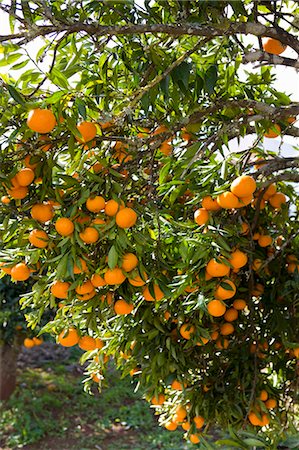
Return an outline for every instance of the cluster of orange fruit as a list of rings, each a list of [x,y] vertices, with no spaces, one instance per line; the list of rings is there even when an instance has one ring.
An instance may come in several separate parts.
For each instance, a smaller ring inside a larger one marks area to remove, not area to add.
[[[34,337],[32,339],[30,338],[25,338],[23,342],[24,347],[30,349],[28,348],[33,348],[35,346],[39,346],[43,343],[43,339],[42,338]]]
[[[264,404],[262,406],[256,404],[253,409],[249,412],[248,417],[249,420],[252,425],[261,427],[266,426],[270,423],[270,418],[268,414],[262,411],[266,410],[264,409],[270,410],[275,409],[277,406],[277,400],[272,398],[269,398],[268,392],[267,391],[263,389],[260,393],[258,400]]]

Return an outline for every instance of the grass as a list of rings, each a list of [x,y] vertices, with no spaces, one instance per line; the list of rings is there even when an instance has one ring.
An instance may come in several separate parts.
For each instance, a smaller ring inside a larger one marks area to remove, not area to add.
[[[67,370],[67,366],[60,363],[50,363],[37,368],[30,368],[20,371],[18,381],[18,387],[7,403],[2,405],[0,413],[0,446],[1,450],[22,448],[34,450],[53,450],[58,448],[78,450],[93,449],[97,448],[103,450],[147,450],[168,449],[182,450],[195,448],[182,439],[182,432],[169,432],[159,427],[153,413],[146,402],[139,398],[138,394],[133,392],[133,387],[130,379],[120,379],[119,375],[113,367],[109,371],[108,387],[99,394],[95,391],[95,395],[91,396],[83,391],[81,376],[75,375]]]

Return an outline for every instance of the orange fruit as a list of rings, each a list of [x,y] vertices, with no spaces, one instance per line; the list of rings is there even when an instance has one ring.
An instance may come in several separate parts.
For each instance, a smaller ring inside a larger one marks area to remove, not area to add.
[[[79,285],[75,288],[76,293],[80,295],[88,294],[93,291],[94,291],[94,287],[90,280],[88,280]]]
[[[229,261],[231,265],[232,265],[234,269],[238,269],[246,265],[248,260],[248,259],[247,255],[243,252],[237,249],[231,255]]]
[[[179,422],[183,421],[187,416],[187,411],[185,407],[181,405],[180,405],[176,408],[176,412],[175,414]]]
[[[269,138],[275,138],[279,136],[281,131],[281,127],[277,124],[273,124],[270,129],[269,129],[264,133],[264,137]]]
[[[277,189],[275,184],[273,183],[268,186],[268,187],[265,191],[263,195],[263,197],[266,201],[267,200],[276,193]]]
[[[49,221],[53,218],[54,214],[53,210],[51,205],[42,203],[43,204],[38,204],[34,205],[31,209],[31,217],[36,220],[42,223],[48,222]]]
[[[27,196],[28,192],[28,188],[25,186],[21,186],[17,187],[10,189],[7,191],[10,196],[14,199],[22,200],[23,199]]]
[[[2,196],[1,198],[1,202],[4,204],[9,204],[10,202],[10,198],[7,196]]]
[[[95,339],[89,336],[84,336],[79,339],[78,345],[81,349],[86,351],[95,350],[96,348],[96,344]]]
[[[52,131],[56,125],[56,119],[54,115],[51,110],[38,108],[30,111],[28,115],[27,121],[27,125],[31,130],[39,133],[44,134],[48,133]]]
[[[239,198],[238,208],[240,208],[248,205],[252,202],[253,198],[253,197],[254,196],[250,195],[246,197]]]
[[[166,156],[167,156],[171,155],[172,151],[172,146],[169,142],[165,141],[166,142],[163,142],[159,148],[159,151],[162,153]]]
[[[180,333],[183,338],[187,340],[190,340],[195,331],[195,327],[194,326],[187,323],[184,323],[180,328]]]
[[[43,339],[42,338],[34,337],[32,338],[34,339],[32,339],[34,343],[34,345],[37,345],[38,346],[42,344],[43,343]]]
[[[116,214],[116,223],[119,227],[123,229],[128,228],[134,226],[137,220],[137,215],[135,211],[131,208],[129,208],[125,207]]]
[[[159,404],[159,406],[163,404],[164,403],[166,399],[165,395],[160,393],[160,394],[157,395],[159,396],[153,396],[151,400],[151,402],[152,404],[158,406]]]
[[[127,303],[124,299],[120,299],[116,301],[114,305],[114,310],[116,314],[121,315],[125,315],[130,314],[133,310],[135,305]]]
[[[182,383],[177,380],[174,380],[171,384],[171,388],[174,390],[182,391],[184,386],[183,385]]]
[[[201,416],[196,416],[193,418],[193,422],[194,422],[197,429],[203,428],[201,427],[203,426],[205,421],[203,417]]]
[[[86,207],[89,211],[97,213],[98,212],[102,211],[105,207],[105,199],[101,196],[96,196],[94,197],[89,197],[86,202]]]
[[[70,328],[66,334],[65,330],[60,333],[58,337],[59,343],[63,346],[67,347],[71,347],[77,344],[78,343],[80,338],[78,334],[76,329],[72,328]]]
[[[260,235],[259,240],[258,238],[258,243],[260,247],[266,247],[272,244],[273,240],[271,236],[265,235]]]
[[[216,347],[221,350],[226,349],[227,349],[229,345],[229,341],[226,339],[217,339],[215,343]]]
[[[106,286],[106,281],[98,274],[93,274],[91,278],[91,282],[94,287],[101,287]]]
[[[68,290],[70,286],[70,283],[66,282],[58,281],[57,279],[52,285],[50,289],[51,293],[57,298],[62,299],[67,299],[68,295]]]
[[[232,183],[230,187],[231,192],[236,196],[240,198],[248,197],[252,195],[255,192],[256,188],[256,184],[255,180],[252,176],[246,175],[242,175],[235,179]]]
[[[204,208],[198,208],[194,213],[194,219],[197,224],[201,226],[207,223],[209,219],[209,215],[208,211]]]
[[[165,428],[169,431],[174,431],[176,430],[178,425],[176,425],[178,424],[172,421],[170,421],[165,424]]]
[[[277,407],[277,403],[276,399],[271,399],[271,398],[267,400],[266,399],[265,405],[267,409],[273,409]]]
[[[39,148],[45,152],[47,152],[52,146],[51,142],[51,138],[49,136],[45,135],[42,135],[38,137],[37,142],[40,143],[38,142],[44,143],[39,145]],[[43,142],[49,142],[46,144],[44,144],[45,143]]]
[[[224,317],[224,318],[227,322],[231,322],[237,319],[238,317],[238,310],[233,307],[234,308],[230,308],[225,312]]]
[[[138,263],[138,259],[135,254],[131,253],[127,253],[123,255],[121,268],[126,272],[129,272],[137,267]]]
[[[252,264],[252,268],[254,271],[258,271],[261,267],[263,263],[264,262],[260,259],[254,259]]]
[[[235,295],[236,291],[236,287],[234,283],[230,280],[228,279],[224,279],[218,287],[216,288],[215,293],[215,297],[220,300],[226,300],[231,298]],[[225,286],[229,284],[230,288],[227,286]]]
[[[102,219],[98,217],[96,217],[96,218],[92,220],[92,223],[96,225],[106,225],[106,222]]]
[[[255,426],[261,426],[261,419],[259,419],[259,418],[254,412],[250,412],[248,416],[248,418],[251,424]]]
[[[77,294],[77,296],[78,300],[82,301],[86,301],[92,299],[96,294],[96,292],[93,288],[93,290],[87,293],[83,294]]]
[[[234,326],[230,323],[225,323],[220,326],[220,334],[224,336],[226,336],[232,334],[234,331]]]
[[[119,267],[115,267],[114,269],[109,269],[105,272],[104,277],[105,282],[109,285],[118,285],[124,282],[126,278],[122,271]]]
[[[116,215],[120,208],[124,204],[119,203],[115,200],[113,199],[106,201],[105,210],[105,214],[111,217]]]
[[[227,191],[217,196],[217,202],[219,206],[225,209],[231,209],[238,208],[239,204],[239,200],[238,197],[231,192]]]
[[[202,199],[202,207],[209,211],[216,211],[220,209],[221,208],[217,202],[218,201],[211,198],[213,197],[209,196],[207,196]]]
[[[186,421],[187,422],[183,422],[181,426],[182,426],[183,430],[188,431],[190,431],[188,430],[192,427],[191,426],[190,422]]]
[[[189,438],[190,442],[194,444],[198,444],[200,441],[199,435],[197,434],[190,434]]]
[[[95,341],[95,345],[97,349],[102,349],[104,347],[104,343],[100,338],[96,338]]]
[[[261,426],[267,426],[270,422],[269,416],[266,414],[262,414],[261,422]]]
[[[241,299],[235,299],[233,303],[233,307],[237,310],[241,310],[245,309],[245,308],[247,304],[245,300]]]
[[[262,39],[262,45],[265,52],[276,55],[279,55],[284,52],[287,46],[284,44],[283,44],[278,40],[273,38],[267,37],[266,37]]]
[[[11,276],[13,280],[18,281],[23,281],[27,280],[30,276],[31,271],[30,270],[28,266],[24,263],[19,263],[17,264],[11,268]]]
[[[159,301],[163,299],[164,298],[164,294],[163,292],[160,288],[158,284],[154,284],[153,286],[154,296],[153,298],[152,294],[151,294],[148,286],[144,287],[142,294],[145,300],[148,301]]]
[[[198,338],[201,340],[196,343],[197,346],[201,346],[206,344],[210,341],[208,340],[210,339],[203,337]]]
[[[78,266],[75,262],[73,269],[73,273],[76,274],[80,274],[88,271],[87,265],[84,259],[80,257],[79,257],[77,261],[78,261]]]
[[[81,238],[84,243],[89,244],[96,243],[99,238],[99,232],[93,227],[86,227],[83,231],[79,233],[80,238]]]
[[[136,275],[136,276],[132,278],[128,278],[129,283],[134,286],[139,287],[144,286],[146,284],[146,280],[148,279],[147,275],[144,271],[142,279],[140,275]]]
[[[293,273],[297,270],[299,273],[299,264],[297,263],[290,263],[287,265],[287,269],[288,273]]]
[[[212,277],[221,277],[226,276],[228,275],[230,271],[230,267],[222,262],[217,262],[225,259],[221,257],[217,259],[219,260],[213,259],[211,259],[208,263],[206,267],[206,270],[208,274]]]
[[[23,344],[26,348],[31,348],[35,346],[35,341],[34,343],[33,339],[27,338],[25,338]]]
[[[10,267],[5,267],[5,263],[4,262],[0,262],[0,267],[3,272],[10,275],[11,273],[12,268]]]
[[[97,129],[94,123],[86,121],[84,121],[77,125],[77,128],[81,135],[81,137],[76,137],[76,140],[81,143],[85,143],[90,141],[94,139],[97,133]]]
[[[22,168],[16,175],[16,180],[20,186],[26,186],[30,185],[33,181],[35,177],[34,171],[32,169],[28,168]]]
[[[24,159],[24,162],[25,166],[33,170],[38,166],[38,162],[35,163],[31,162],[32,156],[34,155],[27,154]]]
[[[55,224],[56,231],[62,236],[68,236],[72,234],[74,230],[74,225],[72,221],[70,219],[66,218],[58,218]]]
[[[269,202],[271,206],[277,209],[280,209],[282,204],[286,203],[286,196],[282,193],[280,192],[278,192],[269,198]]]
[[[214,317],[219,317],[225,314],[226,310],[226,306],[219,300],[213,300],[208,303],[207,308],[210,315]]]
[[[46,232],[42,230],[36,229],[35,229],[31,231],[29,235],[29,242],[35,247],[39,248],[43,248],[47,247],[49,240],[49,238]]]
[[[260,392],[259,399],[265,402],[268,398],[268,392],[265,390],[263,390]]]
[[[249,234],[249,230],[250,230],[249,226],[246,222],[242,222],[241,227],[242,235],[246,235]]]

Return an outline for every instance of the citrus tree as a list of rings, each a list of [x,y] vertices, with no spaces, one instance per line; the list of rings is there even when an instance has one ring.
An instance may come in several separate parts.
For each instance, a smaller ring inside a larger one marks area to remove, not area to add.
[[[11,34],[1,36],[2,66],[7,65],[9,73],[1,75],[1,179],[3,223],[0,230],[5,247],[1,254],[3,276],[7,272],[15,282],[31,279],[34,283],[32,292],[22,298],[22,306],[31,309],[26,316],[30,327],[35,328],[48,308],[56,316],[42,328],[64,346],[78,345],[87,353],[86,388],[104,382],[107,360],[112,355],[124,375],[130,374],[158,414],[161,425],[171,431],[181,426],[183,435],[193,443],[211,449],[204,436],[214,427],[229,429],[232,437],[219,445],[275,448],[292,429],[295,413],[296,373],[299,348],[295,325],[299,294],[298,194],[295,183],[299,180],[296,146],[291,157],[284,157],[281,150],[288,135],[299,137],[296,121],[299,105],[276,88],[272,66],[298,67],[298,4],[290,1],[256,1],[116,2],[41,0],[1,2],[0,9],[10,15]],[[269,150],[270,138],[278,138],[279,151]],[[255,135],[245,146],[239,144],[246,135]],[[31,42],[38,44],[38,53],[33,56]],[[286,48],[293,57],[283,56]]]

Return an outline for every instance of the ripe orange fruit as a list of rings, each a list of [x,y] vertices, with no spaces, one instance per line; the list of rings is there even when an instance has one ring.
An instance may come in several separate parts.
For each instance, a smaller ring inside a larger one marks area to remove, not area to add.
[[[187,416],[187,411],[185,407],[181,405],[179,405],[176,409],[176,415],[180,422],[184,420]]]
[[[38,346],[42,344],[43,343],[43,339],[42,338],[34,337],[32,338],[34,339],[32,339],[34,343],[34,345],[37,345]]]
[[[201,226],[207,223],[209,219],[209,215],[208,211],[204,208],[198,208],[194,213],[194,219],[197,224]]]
[[[246,265],[248,260],[248,259],[247,255],[243,252],[237,249],[232,253],[230,258],[229,261],[231,265],[232,265],[234,269],[238,269]]]
[[[137,220],[137,215],[135,211],[131,208],[129,208],[125,207],[116,214],[116,223],[119,227],[123,229],[128,228],[134,226]]]
[[[21,200],[25,198],[27,196],[28,192],[28,188],[25,186],[20,186],[10,189],[8,189],[8,193],[13,199],[17,199]]]
[[[187,422],[183,422],[181,425],[181,427],[184,429],[182,430],[188,431],[190,431],[188,430],[192,427],[191,426],[190,422],[186,421]]]
[[[10,198],[7,196],[2,196],[1,198],[1,202],[4,204],[9,204],[10,202]]]
[[[58,281],[57,279],[52,285],[50,289],[51,293],[57,298],[62,299],[67,299],[68,295],[68,290],[70,286],[70,283],[66,282]]]
[[[222,262],[217,262],[225,259],[221,257],[217,259],[219,260],[213,259],[211,259],[208,263],[206,267],[206,270],[208,274],[212,277],[221,277],[226,276],[228,275],[230,271],[230,267]]]
[[[224,336],[226,336],[232,334],[234,331],[234,326],[230,323],[225,323],[220,326],[220,334]]]
[[[157,395],[159,396],[153,396],[151,400],[151,402],[152,404],[158,406],[159,404],[159,406],[163,404],[164,403],[166,399],[165,395],[160,393],[160,394]]]
[[[252,264],[252,268],[254,271],[258,271],[261,267],[263,263],[264,262],[260,259],[254,259]]]
[[[102,349],[104,347],[104,343],[100,338],[96,338],[95,340],[95,344],[97,349]]]
[[[201,427],[203,426],[205,421],[203,417],[201,416],[196,416],[193,418],[193,422],[194,422],[197,429],[203,428]]]
[[[0,267],[3,272],[10,275],[11,273],[12,268],[10,267],[5,267],[5,263],[4,262],[0,262]]]
[[[201,340],[196,343],[197,346],[201,346],[206,344],[210,341],[208,340],[210,339],[203,337],[198,338]]]
[[[72,221],[70,219],[66,218],[58,218],[55,224],[56,231],[62,236],[68,236],[72,234],[74,230],[74,225]]]
[[[106,286],[106,282],[105,282],[104,278],[103,278],[98,274],[93,274],[91,278],[91,282],[94,287],[101,287]]]
[[[245,235],[249,234],[249,230],[250,230],[249,226],[246,222],[242,222],[241,227],[241,232],[242,230],[241,234],[243,235]]]
[[[266,390],[262,390],[260,393],[259,398],[260,400],[265,401],[268,399],[268,392]]]
[[[281,132],[281,127],[277,124],[273,124],[269,130],[268,130],[264,133],[264,137],[269,138],[275,138],[279,136]]]
[[[109,285],[118,285],[124,282],[126,278],[122,271],[119,267],[115,267],[114,269],[109,269],[105,272],[104,277],[105,282]]]
[[[267,200],[276,193],[277,189],[275,184],[273,183],[271,184],[270,184],[264,193],[263,197],[266,201]]]
[[[52,131],[56,125],[56,119],[54,115],[51,110],[38,108],[30,111],[28,115],[27,121],[27,125],[31,130],[39,133],[44,134],[48,133]]]
[[[259,418],[254,412],[250,412],[248,416],[248,418],[251,424],[255,426],[261,426],[261,419],[259,419]]]
[[[239,208],[249,205],[252,201],[254,196],[250,195],[246,197],[239,198],[239,202],[238,207]]]
[[[26,338],[25,337],[23,344],[26,348],[31,348],[35,346],[35,344],[33,340],[34,339]]]
[[[211,198],[213,197],[209,196],[207,196],[202,199],[202,207],[209,211],[216,211],[220,209],[221,208],[217,202],[218,201]]]
[[[79,256],[78,261],[77,259],[78,264],[75,263],[73,269],[73,273],[76,274],[80,274],[88,271],[88,268],[86,263],[84,259],[80,257]]]
[[[165,424],[165,428],[169,431],[174,431],[176,430],[178,426],[177,423],[170,421]]]
[[[233,303],[233,307],[237,310],[241,310],[245,309],[245,308],[247,304],[245,300],[241,299],[235,299]]]
[[[138,259],[135,254],[131,253],[127,253],[123,256],[122,260],[122,264],[121,267],[125,272],[129,272],[136,268],[138,264]]]
[[[31,231],[29,235],[29,241],[34,247],[41,248],[46,248],[48,244],[49,240],[48,234],[45,231],[37,229],[35,229]]]
[[[51,205],[42,203],[43,204],[38,204],[34,205],[31,209],[31,217],[36,220],[42,223],[48,222],[49,221],[53,218],[54,214],[53,210]]]
[[[96,217],[96,218],[92,220],[92,223],[96,225],[106,225],[106,222],[102,219],[98,217]]]
[[[234,307],[229,309],[228,309],[224,315],[224,318],[227,322],[231,322],[237,319],[238,317],[238,311]]]
[[[130,314],[133,310],[135,305],[127,303],[124,299],[120,299],[116,301],[114,305],[114,310],[116,314],[121,315],[125,315]]]
[[[96,348],[96,344],[95,339],[89,336],[84,336],[80,338],[78,344],[81,349],[86,351],[95,350]]]
[[[96,196],[94,197],[89,197],[86,202],[86,207],[89,211],[97,213],[98,212],[102,211],[105,207],[105,199],[101,196]]]
[[[171,388],[174,390],[182,391],[184,386],[183,385],[182,383],[177,380],[174,380],[171,384]]]
[[[24,263],[19,263],[17,264],[11,268],[11,276],[13,280],[18,281],[23,281],[27,280],[30,276],[31,271],[30,270],[28,266]]]
[[[270,245],[271,245],[273,240],[271,236],[267,235],[260,235],[259,240],[258,238],[258,243],[260,247],[266,247]]]
[[[216,347],[221,350],[226,349],[227,349],[229,345],[229,341],[226,339],[217,339],[215,343]]]
[[[199,435],[197,434],[190,434],[189,438],[190,442],[194,444],[198,444],[200,441]]]
[[[38,162],[35,163],[31,162],[32,156],[34,155],[27,154],[24,159],[24,162],[25,166],[33,170],[38,166]]]
[[[86,301],[92,299],[96,294],[96,292],[93,288],[93,290],[87,293],[83,294],[77,294],[77,296],[78,300],[82,301]]]
[[[148,301],[159,301],[163,299],[164,298],[164,294],[162,290],[160,288],[158,284],[153,284],[154,298],[151,293],[148,286],[144,287],[142,294],[145,300]]]
[[[270,399],[272,398],[268,399],[265,403],[266,408],[269,409],[273,409],[277,407],[277,403],[276,399]]]
[[[87,294],[93,291],[94,289],[94,287],[90,280],[88,280],[84,282],[76,287],[75,290],[77,294],[82,295]]]
[[[94,123],[86,121],[84,121],[77,125],[77,128],[81,135],[81,138],[77,137],[76,138],[77,141],[81,143],[85,143],[90,141],[94,139],[97,133],[97,129]]]
[[[70,328],[66,334],[65,330],[60,333],[58,337],[59,343],[63,346],[67,347],[71,347],[77,344],[78,343],[80,338],[78,334],[76,329],[72,328]]]
[[[141,278],[141,276],[139,274],[132,278],[128,278],[129,283],[134,286],[139,287],[144,286],[146,284],[146,280],[148,279],[147,275],[144,271],[143,276],[143,278]]]
[[[215,293],[215,297],[220,300],[224,300],[232,298],[235,295],[236,291],[236,287],[234,283],[230,280],[228,279],[224,279],[218,287],[216,288]],[[230,286],[225,286],[228,285]]]
[[[83,242],[87,244],[91,244],[97,242],[97,241],[99,238],[99,232],[93,227],[86,227],[83,231],[79,233],[79,235]]]
[[[279,55],[284,52],[287,46],[286,45],[281,43],[279,40],[268,37],[266,37],[262,39],[262,45],[265,52],[276,55]]]
[[[252,195],[255,192],[256,188],[256,184],[255,180],[252,176],[246,175],[242,175],[235,179],[232,183],[230,189],[232,193],[236,196],[240,198],[248,197]]]
[[[169,142],[165,141],[166,142],[163,142],[159,148],[159,151],[162,153],[166,156],[167,156],[171,155],[172,151],[172,146]]]
[[[225,209],[229,209],[238,208],[239,204],[239,200],[238,197],[231,192],[227,191],[217,196],[217,202],[219,206]]]
[[[124,206],[123,203],[119,203],[115,200],[113,199],[106,201],[105,210],[105,214],[111,217],[116,215],[120,208]]]
[[[278,192],[269,198],[269,202],[271,206],[277,209],[280,209],[282,204],[286,203],[286,196],[282,193],[280,192]]]
[[[190,340],[195,331],[195,327],[194,326],[187,323],[184,323],[180,328],[180,333],[183,338],[187,340]]]
[[[17,183],[21,186],[26,186],[30,185],[33,181],[35,177],[34,171],[32,169],[28,168],[22,168],[16,175],[16,179]]]
[[[210,315],[214,317],[219,317],[225,314],[226,310],[226,306],[219,300],[213,300],[208,303],[207,308]]]

